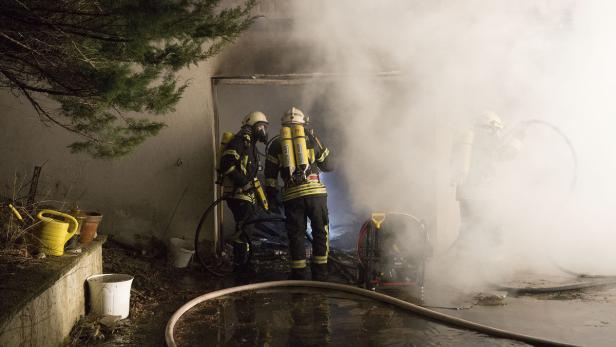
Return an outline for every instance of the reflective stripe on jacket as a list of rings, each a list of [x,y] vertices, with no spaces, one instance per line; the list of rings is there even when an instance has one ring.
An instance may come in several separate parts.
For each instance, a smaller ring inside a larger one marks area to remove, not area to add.
[[[292,180],[287,173],[281,170],[280,163],[282,163],[282,150],[280,141],[278,138],[270,145],[266,160],[265,171],[265,183],[266,187],[277,188],[278,173],[280,173],[284,183],[282,190],[282,200],[287,201],[305,196],[316,195],[327,195],[327,191],[325,186],[320,180],[319,175],[321,171],[330,171],[326,168],[330,151],[326,148],[319,152],[315,151],[315,144],[311,141],[307,139],[308,157],[310,166],[306,174],[307,178],[304,182],[296,182]]]

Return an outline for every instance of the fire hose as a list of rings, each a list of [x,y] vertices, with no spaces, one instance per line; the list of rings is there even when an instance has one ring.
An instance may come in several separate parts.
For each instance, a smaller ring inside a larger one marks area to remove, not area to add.
[[[227,200],[229,196],[222,196],[213,202],[206,208],[201,217],[198,224],[195,234],[194,244],[195,252],[196,257],[203,268],[211,274],[215,276],[221,277],[225,275],[211,268],[211,266],[207,264],[199,252],[199,248],[200,232],[205,221],[209,214],[213,211],[215,207],[223,201]]]
[[[496,337],[514,340],[534,345],[553,346],[574,346],[570,344],[504,330],[473,322],[428,309],[390,296],[352,286],[327,282],[286,280],[251,284],[224,289],[208,293],[191,300],[183,305],[172,315],[165,328],[165,341],[167,346],[174,347],[178,346],[173,335],[175,326],[182,315],[198,304],[223,296],[241,292],[275,288],[297,287],[304,288],[316,288],[343,292],[357,295],[395,306],[406,311],[436,322],[463,329],[470,330]]]
[[[365,262],[363,254],[365,253],[365,238],[369,228],[371,221],[367,220],[361,226],[356,247],[357,256],[360,266],[365,266]],[[429,241],[428,233],[426,231],[426,227],[424,222],[419,218],[413,215],[408,213],[398,212],[386,212],[387,215],[399,215],[403,216],[408,217],[420,227],[422,231],[426,236],[426,241],[430,242]]]
[[[576,151],[571,141],[561,129],[554,125],[548,122],[536,119],[530,119],[517,124],[511,131],[512,134],[518,128],[522,126],[539,125],[546,127],[552,130],[560,136],[566,144],[571,154],[573,163],[572,174],[572,179],[569,188],[569,195],[573,192],[577,184],[578,176],[578,159]],[[559,264],[550,256],[552,263],[560,270],[568,274],[576,276],[580,278],[596,278],[602,280],[552,287],[554,291],[558,291],[573,290],[593,287],[616,283],[616,276],[612,275],[607,275],[585,274],[576,272],[565,268]],[[519,293],[546,293],[549,288],[518,288],[520,289],[510,288]]]
[[[214,208],[222,202],[227,200],[231,197],[228,195],[224,195],[213,202],[205,209],[200,219],[195,232],[195,236],[194,243],[195,253],[196,257],[200,264],[206,271],[215,276],[220,277],[224,276],[225,274],[215,269],[210,265],[206,263],[201,254],[199,248],[200,234],[204,223],[207,218],[214,210]],[[268,221],[284,221],[284,218],[280,217],[271,217],[267,218],[263,218],[251,220],[244,222],[240,224],[240,229],[242,233],[245,233],[245,227],[248,225]]]
[[[571,141],[562,130],[553,124],[546,121],[541,120],[537,119],[530,119],[519,123],[512,127],[508,134],[504,136],[506,138],[517,131],[522,127],[526,128],[530,126],[542,126],[546,127],[550,129],[558,135],[565,143],[570,152],[573,163],[572,172],[573,175],[569,187],[569,194],[571,194],[575,188],[577,184],[578,174],[578,159],[576,151]]]
[[[504,138],[509,138],[514,137],[514,134],[531,126],[542,126],[551,130],[561,138],[567,147],[571,155],[572,163],[572,177],[568,189],[568,195],[572,194],[577,184],[578,176],[578,159],[576,151],[571,141],[565,133],[560,128],[549,122],[537,119],[530,119],[518,123],[512,127],[510,131],[504,135]],[[511,292],[522,293],[534,293],[532,292],[541,293],[548,292],[548,288],[543,288],[539,289],[535,288],[519,288],[519,289],[507,287],[496,286]],[[548,251],[548,255],[552,263],[563,272],[581,277],[590,278],[588,277],[606,278],[611,276],[598,276],[579,274],[562,267],[550,256]],[[583,284],[577,284],[575,285],[570,285],[553,287],[555,291],[580,289],[576,287]],[[460,234],[447,249],[447,252],[451,251],[460,240]],[[591,283],[585,283],[584,285],[595,286]],[[564,288],[572,288],[570,289],[562,289]]]
[[[616,284],[616,277],[607,277],[603,278],[597,278],[591,281],[586,281],[578,283],[562,285],[558,286],[546,287],[521,287],[519,288],[506,286],[496,285],[499,290],[504,290],[511,294],[519,295],[530,294],[542,294],[558,292],[577,290],[598,287],[606,286]]]

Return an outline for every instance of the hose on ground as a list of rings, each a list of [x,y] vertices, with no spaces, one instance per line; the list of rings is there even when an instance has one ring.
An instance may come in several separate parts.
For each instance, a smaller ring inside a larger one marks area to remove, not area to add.
[[[616,284],[616,277],[609,277],[605,278],[600,278],[592,281],[588,281],[577,283],[558,286],[548,287],[520,287],[520,288],[505,286],[495,286],[500,290],[504,290],[511,294],[519,295],[530,294],[544,294],[558,292],[570,291],[604,286]]]
[[[206,271],[215,276],[221,277],[225,275],[212,269],[206,263],[199,251],[200,232],[204,223],[208,216],[214,209],[215,207],[223,201],[227,200],[229,198],[226,196],[222,196],[213,202],[206,208],[201,217],[195,232],[194,246],[195,250],[195,255],[198,260],[200,264]]]
[[[566,144],[571,154],[573,164],[572,171],[572,177],[569,188],[569,194],[572,194],[577,184],[579,167],[577,154],[572,142],[562,130],[553,124],[539,119],[532,119],[523,121],[513,127],[510,133],[514,133],[519,127],[527,127],[533,125],[540,125],[549,128],[560,136]],[[582,274],[565,268],[556,262],[550,254],[551,262],[560,270],[568,274],[583,278],[601,278],[616,277],[616,276],[612,275]],[[562,288],[567,288],[571,287],[573,289],[563,289],[566,290],[572,290],[593,287],[593,283],[586,283],[590,286],[579,287],[581,288],[574,288],[578,285],[566,286],[562,286]],[[553,288],[559,288],[558,286]],[[559,289],[554,291],[560,291]]]
[[[566,273],[580,278],[616,278],[616,275],[596,274],[580,273],[565,268],[561,266],[553,260],[552,259],[553,264],[561,271]]]
[[[234,293],[264,289],[292,287],[315,288],[345,292],[365,297],[389,304],[428,319],[455,327],[474,331],[496,337],[514,340],[534,345],[555,346],[574,346],[565,343],[508,331],[473,322],[428,309],[390,296],[356,287],[334,283],[314,281],[302,281],[286,280],[251,284],[219,290],[202,295],[184,304],[170,318],[165,329],[165,341],[168,347],[177,347],[174,337],[174,328],[181,316],[195,306],[209,300]]]

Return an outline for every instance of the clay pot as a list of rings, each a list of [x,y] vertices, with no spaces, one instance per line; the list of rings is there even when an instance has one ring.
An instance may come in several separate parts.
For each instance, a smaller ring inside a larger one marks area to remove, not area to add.
[[[69,214],[76,218],[78,222],[79,226],[78,225],[77,235],[79,235],[82,228],[85,222],[86,218],[86,212],[83,211],[77,208],[75,208],[71,210]]]
[[[79,239],[80,243],[86,245],[92,242],[92,241],[96,236],[98,227],[103,217],[101,213],[95,212],[86,212],[85,215],[86,216],[85,221],[81,229],[80,233],[80,237]]]
[[[84,211],[83,211],[78,208],[75,208],[71,210],[69,214],[76,218],[78,222],[78,228],[76,234],[70,239],[65,248],[68,249],[72,249],[77,248],[78,244],[78,240],[80,236],[81,229],[82,229],[86,219],[86,215]]]

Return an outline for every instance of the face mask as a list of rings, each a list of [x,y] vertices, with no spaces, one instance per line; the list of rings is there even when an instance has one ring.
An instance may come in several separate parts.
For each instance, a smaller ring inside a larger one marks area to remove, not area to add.
[[[261,124],[258,124],[253,127],[254,135],[256,140],[261,142],[266,143],[268,139],[267,124],[263,123],[259,123]]]

